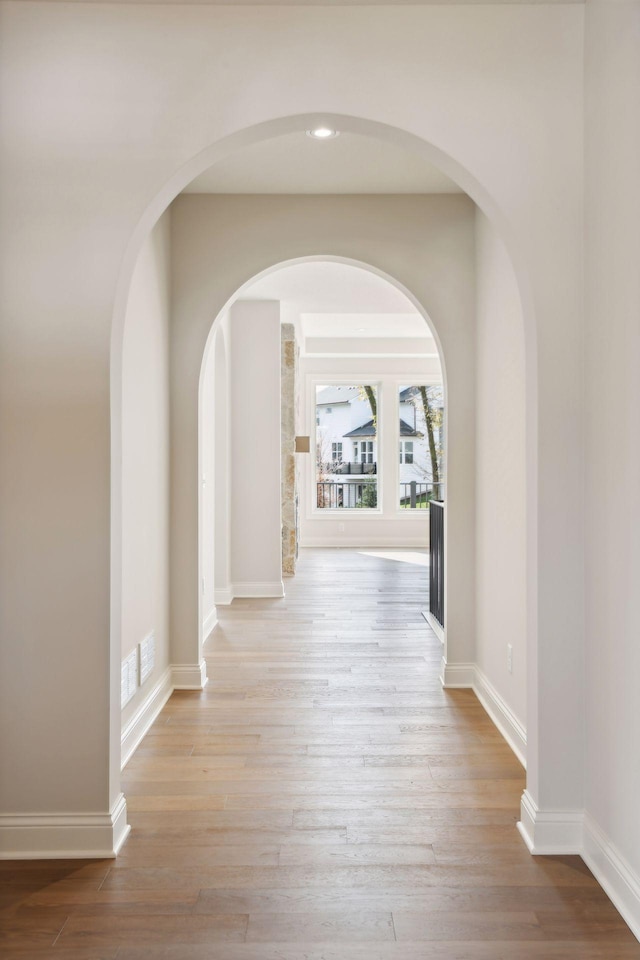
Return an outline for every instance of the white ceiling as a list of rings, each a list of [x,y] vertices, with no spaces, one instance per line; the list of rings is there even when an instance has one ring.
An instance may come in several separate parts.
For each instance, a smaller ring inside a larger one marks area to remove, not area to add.
[[[301,313],[300,317],[302,329],[306,338],[377,338],[382,337],[405,338],[424,338],[430,335],[428,328],[422,316],[418,314],[368,314],[364,313],[334,314]]]
[[[365,269],[333,261],[302,262],[283,267],[256,281],[242,291],[241,299],[274,299],[288,302],[293,309],[302,314],[407,314],[418,315],[416,309],[406,296],[388,281]]]
[[[241,299],[273,299],[283,303],[283,319],[295,322],[304,339],[356,339],[369,340],[381,338],[419,338],[425,341],[425,352],[430,349],[426,342],[430,337],[430,332],[423,318],[404,294],[389,282],[366,269],[331,261],[305,262],[284,267],[257,281],[241,292]]]
[[[325,141],[314,140],[303,130],[253,144],[212,166],[185,188],[185,193],[278,194],[458,193],[462,192],[455,182],[417,155],[395,145],[373,138],[349,132]]]

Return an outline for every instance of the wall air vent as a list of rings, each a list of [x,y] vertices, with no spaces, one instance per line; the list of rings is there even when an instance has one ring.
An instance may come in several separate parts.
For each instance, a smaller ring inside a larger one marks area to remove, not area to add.
[[[155,636],[152,631],[145,639],[140,642],[139,647],[140,685],[146,681],[153,671],[155,663]]]
[[[137,659],[137,651],[133,650],[121,663],[121,708],[124,708],[134,695],[137,689],[137,670],[138,666]]]

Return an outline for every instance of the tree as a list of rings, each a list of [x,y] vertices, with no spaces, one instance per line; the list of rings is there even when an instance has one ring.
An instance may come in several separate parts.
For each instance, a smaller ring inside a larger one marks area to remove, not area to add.
[[[370,385],[360,385],[357,387],[359,394],[359,399],[368,401],[372,415],[374,430],[377,428],[377,403],[376,388]]]
[[[316,434],[316,476],[318,480],[326,480],[327,476],[327,468],[331,460],[331,443],[327,435],[323,429],[319,428]]]
[[[436,434],[442,426],[442,405],[436,401],[441,400],[440,388],[421,386],[418,389],[423,411],[427,433],[430,459],[431,463],[431,477],[434,487],[434,497],[440,492],[435,487],[441,483],[440,463],[442,452],[440,445],[436,440]]]
[[[326,480],[328,475],[326,471],[330,460],[331,450],[331,444],[324,430],[318,429],[316,435],[316,475],[317,507],[321,508],[330,506],[330,491],[323,485]]]
[[[360,500],[357,502],[356,506],[360,508],[377,508],[377,482],[370,482],[364,485]]]
[[[364,385],[359,389],[363,391],[369,403],[372,415],[374,430],[377,430],[377,400],[375,388],[369,385]]]

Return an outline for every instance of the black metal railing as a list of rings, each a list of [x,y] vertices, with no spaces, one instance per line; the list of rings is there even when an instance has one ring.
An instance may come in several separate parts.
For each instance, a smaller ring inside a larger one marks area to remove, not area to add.
[[[377,463],[365,463],[354,461],[347,462],[345,461],[329,461],[321,464],[321,468],[323,473],[335,475],[373,475],[377,474]]]
[[[441,500],[445,484],[439,483],[411,481],[400,483],[400,505],[403,508],[416,509],[427,509],[431,500]]]
[[[364,509],[377,507],[377,483],[373,481],[342,483],[334,481],[318,481],[317,486],[317,507],[323,509]]]
[[[429,605],[430,613],[444,629],[444,502],[433,499],[430,504],[430,588]]]

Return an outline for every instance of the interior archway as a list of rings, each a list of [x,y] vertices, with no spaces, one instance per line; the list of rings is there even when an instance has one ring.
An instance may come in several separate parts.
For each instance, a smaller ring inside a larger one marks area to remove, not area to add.
[[[226,508],[221,505],[214,511],[211,504],[211,492],[208,478],[212,471],[213,457],[207,451],[211,440],[213,421],[217,425],[219,434],[216,451],[224,451],[223,456],[229,457],[227,442],[229,412],[224,409],[225,393],[219,390],[219,382],[228,380],[229,372],[221,361],[230,332],[228,324],[229,310],[235,302],[243,300],[246,295],[257,296],[256,291],[264,292],[264,281],[271,277],[277,287],[278,276],[286,272],[289,276],[305,264],[338,264],[348,268],[353,277],[356,290],[358,275],[363,273],[383,281],[383,285],[400,295],[397,309],[412,310],[419,317],[437,346],[437,359],[433,373],[428,374],[423,361],[412,359],[410,353],[404,355],[396,364],[397,369],[386,374],[385,380],[390,381],[402,372],[407,383],[435,376],[435,382],[442,382],[445,410],[447,401],[445,364],[440,349],[437,332],[425,309],[413,294],[397,281],[382,271],[362,262],[339,257],[317,256],[300,258],[274,264],[255,276],[248,279],[228,301],[213,322],[204,348],[199,380],[199,450],[201,489],[208,491],[210,496],[200,497],[199,512],[199,569],[198,582],[205,583],[210,582],[216,565],[213,561],[213,547],[207,526],[215,513],[215,528],[223,548],[220,563],[228,568],[228,553],[231,536],[224,520],[228,508],[228,497],[222,496],[221,503],[227,504]],[[216,621],[209,610],[214,602],[229,603],[233,596],[228,577],[215,579],[216,587],[204,592],[205,600],[198,617],[200,628],[200,645],[209,633],[207,626]],[[216,482],[231,487],[224,464],[216,463],[215,470]],[[448,421],[445,415],[442,469],[445,477]],[[384,357],[367,361],[371,369],[380,370],[386,367]],[[305,396],[305,384],[298,384],[299,395]],[[390,464],[387,462],[388,483],[392,485]],[[303,515],[307,505],[305,497],[300,504]],[[409,340],[407,350],[415,349],[415,341]],[[446,657],[446,627],[443,637],[445,661]],[[273,283],[267,286],[269,297],[273,292]],[[357,322],[367,323],[366,309],[365,316]],[[310,484],[310,478],[305,476],[306,486]],[[393,320],[383,315],[389,325]],[[304,430],[311,430],[310,426],[305,423]],[[203,655],[200,646],[198,659]],[[217,400],[213,405],[214,391]],[[428,542],[425,535],[423,546]],[[396,546],[404,545],[398,540]],[[381,296],[379,291],[374,296]]]
[[[176,187],[211,164],[212,159],[229,154],[244,143],[255,142],[273,135],[295,129],[303,121],[307,126],[314,122],[315,117],[291,117],[244,131],[215,145],[177,174],[161,193],[163,197],[175,195]],[[230,279],[224,303],[228,303],[234,296],[234,292],[252,280],[270,270],[278,263],[293,262],[297,259],[303,261],[308,258],[333,258],[340,262],[351,262],[357,264],[366,264],[368,268],[388,277],[394,276],[396,284],[408,292],[411,286],[402,279],[398,279],[398,274],[403,272],[393,270],[394,260],[392,256],[387,269],[384,257],[368,259],[345,253],[344,244],[338,244],[339,252],[326,254],[308,253],[308,243],[301,258],[293,256],[273,262],[266,251],[252,258],[253,271],[250,267],[238,286],[237,274]],[[526,276],[520,280],[520,293],[525,319],[525,338],[527,342],[526,356],[527,376],[527,403],[528,419],[527,442],[528,478],[527,497],[529,508],[535,503],[534,491],[536,471],[530,468],[536,457],[535,444],[531,441],[535,435],[530,426],[535,422],[535,404],[531,403],[532,391],[535,396],[535,378],[531,379],[530,372],[535,366],[535,349],[529,349],[533,342],[531,322],[526,322],[527,315]],[[154,203],[147,211],[131,243],[123,268],[117,301],[113,345],[114,357],[112,386],[116,386],[120,373],[118,343],[123,317],[118,315],[122,305],[123,287],[126,283],[126,273],[131,269],[131,262],[136,246],[140,244],[146,230],[164,201],[159,196]],[[378,135],[408,147],[431,159],[442,160],[438,152],[410,135],[376,124],[340,117],[334,119],[341,124],[343,128],[366,131],[370,135]],[[450,160],[442,164],[451,172],[461,175],[461,179],[469,188],[469,194],[483,201],[485,209],[492,210],[490,198],[484,197],[480,184],[473,184],[469,175],[459,170],[455,162]],[[535,529],[531,532],[535,525],[536,511],[528,509],[529,527],[528,544],[527,548],[529,561],[535,557]],[[114,451],[117,451],[120,433],[118,404],[119,391],[114,389],[112,394],[113,398],[114,429],[113,433]],[[120,586],[120,570],[113,568],[112,610],[117,611]],[[114,477],[113,522],[117,527],[120,500],[119,485],[119,478]],[[200,350],[200,371],[202,357],[210,330],[204,333],[204,327],[201,322],[196,340],[196,350]],[[529,637],[531,637],[531,626],[535,618],[535,606],[529,602]],[[425,302],[424,291],[420,298],[415,294],[409,294],[415,303]],[[437,328],[435,334],[442,357],[447,353],[442,347]],[[534,590],[535,576],[528,576],[529,591]],[[322,240],[320,250],[327,250],[326,240]],[[295,254],[295,237],[292,237],[291,250]],[[114,544],[118,544],[119,530],[115,531]],[[117,631],[118,618],[113,618],[112,622]],[[218,301],[217,308],[220,309],[224,306]],[[353,254],[358,253],[351,243]],[[429,313],[438,313],[438,307]],[[198,578],[194,576],[194,582],[199,582]],[[117,559],[113,562],[117,568]],[[197,622],[201,622],[200,613]],[[492,211],[499,218],[497,211]],[[424,308],[420,308],[424,316]],[[119,458],[114,457],[114,463]],[[186,530],[188,525],[182,525]],[[114,557],[118,555],[116,550]]]

